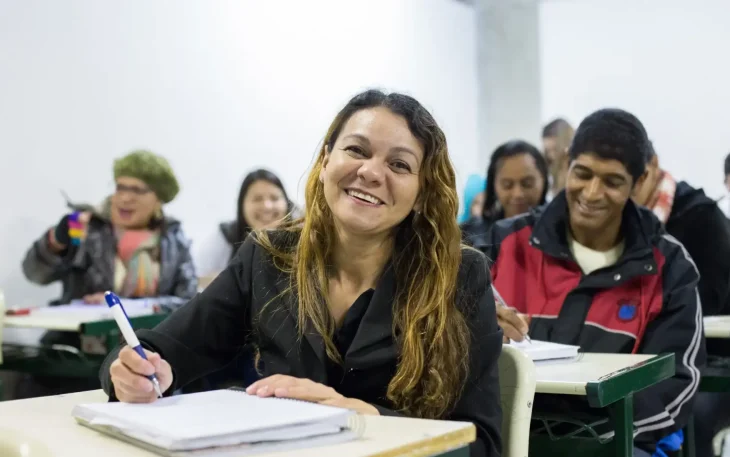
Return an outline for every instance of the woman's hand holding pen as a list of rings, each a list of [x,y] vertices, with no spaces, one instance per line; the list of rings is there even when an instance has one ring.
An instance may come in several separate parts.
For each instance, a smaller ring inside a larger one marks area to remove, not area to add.
[[[172,370],[168,362],[161,358],[159,354],[145,350],[146,355],[148,360],[145,360],[130,347],[126,345],[119,353],[118,357],[111,365],[110,372],[115,394],[118,400],[128,403],[152,403],[157,397],[152,382],[146,377],[152,374],[156,375],[163,393],[169,389],[173,380]]]
[[[379,411],[374,406],[358,399],[345,397],[330,387],[304,378],[300,378],[284,375],[273,375],[255,382],[246,389],[247,394],[263,397],[276,397],[289,398],[313,402],[326,405],[350,409],[362,414],[379,415]]]

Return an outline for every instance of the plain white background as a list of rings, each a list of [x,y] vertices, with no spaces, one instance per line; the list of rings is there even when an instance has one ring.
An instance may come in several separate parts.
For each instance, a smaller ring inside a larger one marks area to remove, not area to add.
[[[40,288],[27,283],[20,270],[21,259],[32,241],[61,217],[65,210],[61,188],[78,201],[98,202],[112,190],[111,161],[133,148],[148,147],[170,158],[184,189],[166,211],[182,220],[189,237],[200,240],[213,234],[219,221],[235,217],[235,198],[245,172],[263,165],[281,175],[290,193],[301,203],[301,182],[330,120],[351,95],[369,86],[408,91],[429,107],[447,134],[461,189],[467,174],[483,172],[477,153],[476,23],[472,5],[454,0],[316,0],[298,1],[208,0],[106,1],[0,0],[0,285],[12,305],[42,304],[59,295],[58,286]],[[730,150],[728,56],[730,3],[725,0],[544,0],[540,7],[540,61],[534,70],[541,72],[543,121],[563,115],[576,125],[587,113],[604,106],[618,106],[632,111],[644,121],[666,169],[717,197],[723,194],[723,158]]]
[[[614,106],[629,110],[642,120],[657,150],[661,165],[677,177],[705,190],[714,199],[724,194],[724,159],[730,148],[730,5],[727,0],[699,0],[691,2],[679,0],[546,0],[541,3],[540,35],[541,39],[542,108],[544,120],[557,115],[567,117],[575,126],[584,116],[601,107]]]
[[[477,162],[475,24],[472,7],[452,0],[370,0],[366,1],[318,0],[296,1],[126,0],[122,2],[81,0],[1,0],[0,5],[0,209],[0,284],[10,305],[41,305],[60,294],[59,286],[40,288],[25,281],[19,265],[30,244],[65,213],[61,188],[73,199],[96,203],[113,190],[112,159],[134,148],[147,147],[169,158],[183,187],[180,195],[165,210],[183,221],[186,233],[195,240],[210,236],[220,221],[235,218],[237,192],[245,173],[263,165],[279,174],[291,195],[300,202],[304,197],[297,192],[331,119],[351,96],[370,85],[409,92],[428,107],[446,132],[461,186]]]

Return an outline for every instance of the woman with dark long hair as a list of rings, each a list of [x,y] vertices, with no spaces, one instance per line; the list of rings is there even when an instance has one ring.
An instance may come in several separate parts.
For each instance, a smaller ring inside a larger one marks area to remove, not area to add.
[[[355,97],[335,116],[307,181],[305,217],[274,230],[258,231],[247,239],[228,267],[200,294],[153,330],[139,330],[139,340],[151,351],[146,361],[128,347],[110,353],[101,371],[102,385],[111,398],[127,402],[154,402],[155,396],[145,374],[156,372],[165,395],[199,377],[231,362],[242,345],[254,344],[261,378],[246,389],[250,395],[292,398],[352,409],[362,413],[470,421],[476,425],[478,439],[471,447],[472,457],[499,456],[501,418],[497,362],[501,349],[502,332],[498,329],[486,258],[480,252],[461,245],[455,177],[444,134],[430,113],[413,97],[370,90]]]
[[[279,177],[267,169],[257,169],[247,174],[242,183],[237,200],[236,207],[237,216],[235,220],[220,223],[214,237],[201,244],[200,248],[196,249],[195,259],[197,268],[201,277],[201,284],[205,286],[211,282],[228,264],[251,231],[278,227],[294,210],[294,206],[287,196],[286,191]]]
[[[546,160],[536,147],[529,143],[521,140],[513,140],[499,146],[492,154],[487,172],[486,185],[483,208],[479,216],[474,217],[462,225],[462,230],[465,238],[471,242],[477,237],[483,237],[496,221],[521,214],[545,203],[548,189],[548,172]]]

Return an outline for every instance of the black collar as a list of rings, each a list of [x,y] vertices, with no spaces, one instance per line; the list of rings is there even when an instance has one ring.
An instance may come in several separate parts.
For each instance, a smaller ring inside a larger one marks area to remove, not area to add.
[[[554,257],[567,259],[571,257],[567,238],[569,218],[569,213],[565,191],[561,191],[543,210],[535,222],[530,240],[531,245]],[[654,236],[662,230],[661,225],[658,220],[650,211],[639,207],[629,198],[622,214],[621,232],[623,236],[625,245],[624,252],[620,261],[639,258],[646,259],[653,258],[652,243]]]

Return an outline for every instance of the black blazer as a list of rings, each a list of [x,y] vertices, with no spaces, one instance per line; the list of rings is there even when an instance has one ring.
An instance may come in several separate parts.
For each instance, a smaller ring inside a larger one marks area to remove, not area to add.
[[[288,286],[288,277],[274,266],[268,253],[249,237],[230,264],[206,289],[152,330],[137,331],[141,343],[167,360],[173,369],[174,381],[167,395],[192,381],[222,368],[232,361],[243,347],[252,343],[258,345],[261,356],[260,369],[263,375],[284,374],[328,384],[326,354],[321,336],[311,331],[298,338],[295,306],[288,305],[297,298],[292,293],[282,294]],[[501,413],[497,361],[501,351],[502,333],[497,324],[495,306],[485,257],[478,251],[465,248],[459,274],[457,304],[465,315],[472,333],[470,352],[470,371],[461,397],[450,414],[443,419],[473,422],[477,428],[477,441],[470,446],[472,457],[499,456],[501,451]],[[395,372],[399,351],[392,334],[393,315],[391,310],[396,290],[396,279],[392,268],[387,268],[374,291],[353,341],[343,358],[349,395],[374,405],[382,415],[400,415],[386,397],[387,386]],[[100,374],[102,386],[113,401],[114,395],[108,368],[118,355],[117,348],[106,359]]]

